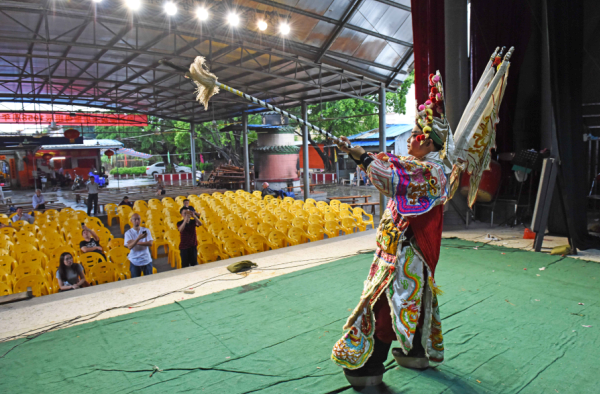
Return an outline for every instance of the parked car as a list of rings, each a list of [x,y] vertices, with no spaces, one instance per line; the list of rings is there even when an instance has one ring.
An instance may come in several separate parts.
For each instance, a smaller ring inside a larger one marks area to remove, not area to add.
[[[147,175],[151,175],[153,176],[157,174],[161,174],[165,173],[165,166],[164,162],[157,162],[152,165],[147,167],[146,169],[146,173]],[[175,164],[174,167],[175,172],[180,173],[192,173],[191,168],[183,166],[180,166]]]

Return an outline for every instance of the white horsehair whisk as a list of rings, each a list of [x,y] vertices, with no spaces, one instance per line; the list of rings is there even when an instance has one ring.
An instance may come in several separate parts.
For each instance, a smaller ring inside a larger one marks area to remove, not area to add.
[[[192,64],[190,65],[189,70],[183,67],[176,65],[169,61],[164,59],[159,63],[168,66],[178,71],[185,73],[185,76],[193,81],[197,87],[196,94],[196,99],[204,106],[205,110],[208,108],[208,103],[211,97],[219,92],[220,89],[225,90],[253,103],[267,108],[272,111],[288,117],[309,128],[322,134],[331,139],[337,144],[342,144],[349,145],[325,130],[302,119],[290,113],[272,105],[264,101],[233,88],[218,81],[218,78],[206,68],[206,62],[205,58],[201,56],[197,56]]]

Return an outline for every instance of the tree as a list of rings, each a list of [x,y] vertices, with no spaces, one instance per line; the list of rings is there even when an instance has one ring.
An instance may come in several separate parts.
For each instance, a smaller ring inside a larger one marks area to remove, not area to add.
[[[379,108],[378,104],[371,103],[356,99],[344,99],[338,101],[308,106],[309,122],[327,131],[336,137],[354,135],[364,131],[374,129],[379,126]],[[407,77],[397,92],[386,92],[386,99],[387,112],[406,114],[406,98],[409,88],[414,82],[414,70]],[[309,134],[309,141],[324,162],[325,171],[332,171],[334,164],[334,159],[317,145],[322,142],[329,145],[329,140],[319,133]],[[301,116],[300,107],[295,107],[287,110],[297,116]],[[365,97],[375,101],[379,99],[375,96]]]

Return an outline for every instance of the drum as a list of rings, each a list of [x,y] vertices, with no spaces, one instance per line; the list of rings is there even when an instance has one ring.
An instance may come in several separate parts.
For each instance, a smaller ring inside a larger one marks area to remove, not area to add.
[[[490,163],[490,170],[484,171],[478,189],[476,201],[484,203],[491,202],[497,192],[500,185],[501,177],[501,165],[496,161],[492,160]],[[460,191],[463,196],[468,196],[470,177],[469,173],[463,173],[460,184]]]

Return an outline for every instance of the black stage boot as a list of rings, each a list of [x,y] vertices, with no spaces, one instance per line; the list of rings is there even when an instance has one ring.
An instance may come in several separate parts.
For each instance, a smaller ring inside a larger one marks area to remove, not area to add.
[[[364,366],[358,369],[352,370],[344,368],[344,372],[347,379],[351,385],[357,387],[376,386],[382,383],[383,375],[385,371],[384,363],[387,359],[391,343],[387,343],[383,342],[376,337],[374,337],[375,340],[373,353]]]
[[[427,369],[429,366],[429,361],[425,354],[425,350],[422,345],[421,340],[422,335],[421,328],[417,328],[413,340],[413,347],[406,356],[400,348],[392,348],[392,354],[396,360],[399,365],[406,368],[417,369]]]

